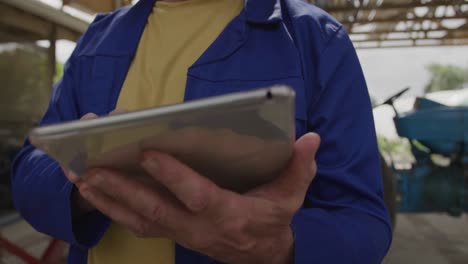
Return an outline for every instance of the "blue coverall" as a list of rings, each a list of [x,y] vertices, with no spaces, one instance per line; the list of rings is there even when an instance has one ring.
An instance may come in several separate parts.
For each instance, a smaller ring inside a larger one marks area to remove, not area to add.
[[[379,158],[370,100],[361,67],[354,48],[343,26],[323,11],[300,0],[247,0],[244,8],[240,15],[233,19],[217,39],[188,70],[185,101],[216,95],[241,91],[278,84],[293,86],[297,96],[295,110],[297,138],[310,130],[321,134],[322,142],[317,155],[318,172],[307,193],[303,208],[296,214],[291,225],[295,235],[295,264],[367,264],[380,263],[388,250],[392,233],[383,198]],[[78,119],[89,111],[104,116],[114,109],[123,83],[155,0],[140,0],[135,6],[123,8],[112,13],[99,15],[79,41],[75,50],[66,64],[63,79],[56,84],[48,109],[40,123],[44,125]],[[27,141],[13,165],[12,182],[14,204],[24,218],[38,230],[70,243],[69,264],[87,263],[87,249],[97,244],[109,225],[110,219],[96,211],[79,218],[75,217],[70,198],[73,188],[55,161]],[[177,245],[176,252],[176,264],[213,263],[211,259]]]

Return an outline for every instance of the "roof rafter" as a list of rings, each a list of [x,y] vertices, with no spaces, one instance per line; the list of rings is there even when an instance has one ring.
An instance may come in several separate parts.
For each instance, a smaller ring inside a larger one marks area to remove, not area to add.
[[[381,5],[373,4],[356,6],[350,5],[340,5],[332,6],[328,8],[324,8],[331,13],[344,12],[349,12],[347,11],[358,9],[362,11],[378,10],[401,9],[406,9],[420,7],[429,7],[450,6],[468,4],[463,0],[434,0],[429,2],[425,1],[415,1],[408,3],[394,3],[391,1],[384,1]]]
[[[334,0],[308,0],[334,15],[346,28],[357,48],[376,48],[385,46],[391,42],[393,46],[398,46],[404,42],[408,42],[402,46],[427,46],[430,44],[422,41],[434,41],[434,46],[441,45],[468,45],[468,39],[467,31],[468,25],[468,0],[370,0],[366,1]]]

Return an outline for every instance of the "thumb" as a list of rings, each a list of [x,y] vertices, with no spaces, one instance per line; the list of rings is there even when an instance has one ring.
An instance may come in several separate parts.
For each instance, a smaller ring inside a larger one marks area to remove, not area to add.
[[[294,146],[293,156],[288,167],[278,179],[283,186],[295,194],[304,195],[310,184],[315,176],[317,167],[316,166],[315,157],[320,144],[320,136],[315,133],[308,133],[297,140]]]
[[[296,165],[299,167],[307,167],[303,169],[310,169],[310,165],[314,164],[316,154],[319,148],[320,144],[320,136],[315,133],[308,133],[303,136],[297,140],[294,146],[294,156],[293,158],[296,164],[291,164],[292,166]]]
[[[122,108],[123,109],[116,109],[109,113],[110,116],[115,115],[124,114],[130,112],[126,109]]]
[[[98,116],[94,113],[88,113],[86,114],[79,119],[81,120],[88,120],[98,118]]]
[[[302,204],[305,194],[316,173],[316,169],[315,156],[320,144],[320,138],[318,134],[314,133],[308,133],[296,141],[294,145],[293,155],[287,168],[282,172],[280,176],[273,181],[265,185],[260,187],[252,192],[256,196],[269,196],[267,198],[288,204],[293,204],[294,207],[299,206]]]

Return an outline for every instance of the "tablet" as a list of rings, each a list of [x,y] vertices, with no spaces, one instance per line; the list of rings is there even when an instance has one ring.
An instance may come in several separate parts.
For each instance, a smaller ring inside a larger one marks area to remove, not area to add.
[[[35,128],[30,133],[30,140],[38,148],[44,151],[62,165],[80,175],[84,175],[89,168],[111,168],[134,176],[145,176],[145,171],[139,166],[142,152],[146,150],[155,150],[172,155],[201,174],[209,178],[221,187],[239,192],[243,192],[272,180],[285,168],[291,156],[295,137],[294,126],[294,91],[287,86],[277,86],[264,89],[259,89],[196,100],[184,103],[87,120],[74,121]]]

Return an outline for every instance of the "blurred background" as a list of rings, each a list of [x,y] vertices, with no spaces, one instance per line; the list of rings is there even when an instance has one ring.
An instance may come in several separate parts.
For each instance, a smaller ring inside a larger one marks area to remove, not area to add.
[[[367,81],[374,108],[374,116],[382,158],[382,168],[386,202],[394,224],[394,243],[384,263],[392,264],[399,263],[468,264],[468,145],[468,0],[309,0],[314,4],[331,13],[346,27],[357,49]],[[11,160],[20,148],[27,131],[37,123],[47,106],[53,83],[63,75],[63,65],[75,47],[75,43],[98,12],[108,12],[137,1],[113,0],[0,0],[0,263],[63,263],[67,245],[34,231],[14,211],[10,200],[9,175]]]

